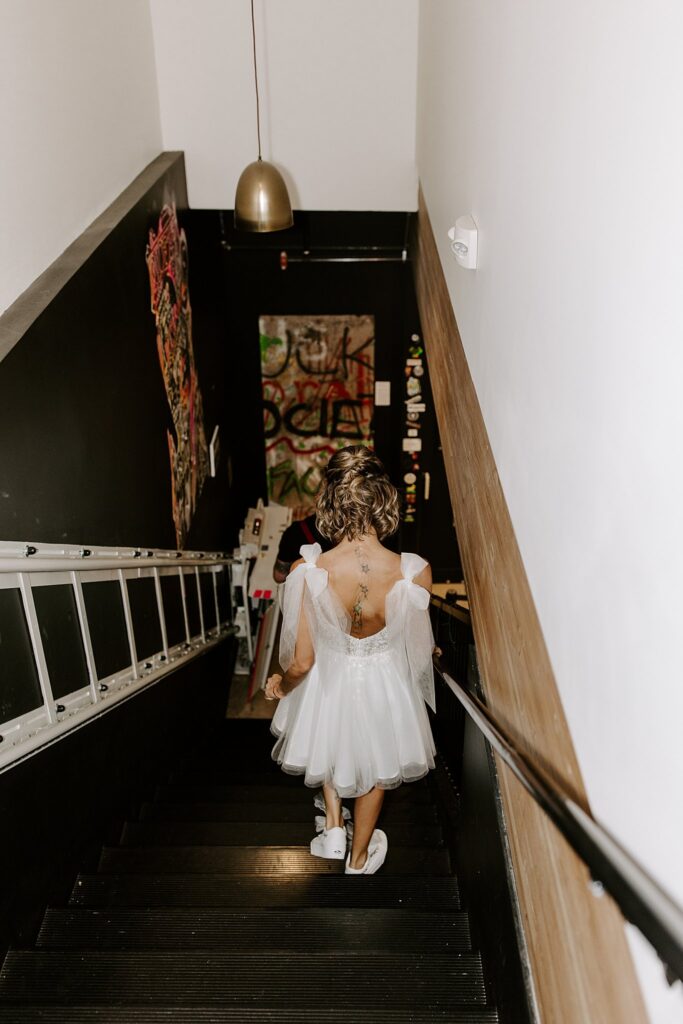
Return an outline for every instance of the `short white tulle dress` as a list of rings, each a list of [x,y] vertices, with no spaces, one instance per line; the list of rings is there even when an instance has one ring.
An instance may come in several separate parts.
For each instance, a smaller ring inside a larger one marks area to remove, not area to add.
[[[361,796],[376,786],[387,790],[424,777],[434,765],[434,744],[425,703],[434,710],[433,637],[429,615],[429,592],[412,581],[428,564],[416,554],[401,554],[401,577],[388,592],[385,603],[385,627],[373,635],[361,639],[350,636],[351,618],[329,584],[327,571],[316,564],[322,549],[318,543],[300,548],[304,563],[292,571],[281,591],[282,621],[279,661],[284,672],[293,662],[300,615],[305,613],[315,652],[315,663],[302,682],[279,702],[270,729],[278,737],[271,755],[287,773],[303,775],[307,786],[332,785],[341,798]]]

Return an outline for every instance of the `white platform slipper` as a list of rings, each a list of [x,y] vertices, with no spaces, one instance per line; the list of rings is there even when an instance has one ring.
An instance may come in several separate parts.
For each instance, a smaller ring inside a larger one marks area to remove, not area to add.
[[[346,855],[347,845],[347,834],[345,829],[341,827],[335,827],[329,830],[324,829],[310,842],[310,852],[314,856],[331,859],[344,859]]]
[[[358,869],[354,869],[350,867],[350,854],[346,857],[345,874],[355,875],[374,874],[381,867],[385,860],[388,849],[388,840],[386,835],[382,830],[376,829],[373,834],[368,847],[368,851],[366,860],[362,868]]]

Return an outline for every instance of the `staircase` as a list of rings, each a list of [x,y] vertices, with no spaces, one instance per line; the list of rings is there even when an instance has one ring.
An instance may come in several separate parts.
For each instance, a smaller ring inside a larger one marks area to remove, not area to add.
[[[440,823],[432,777],[389,792],[380,824],[389,836],[389,854],[377,876],[344,877],[343,862],[312,858],[307,847],[313,835],[313,792],[298,779],[283,774],[269,757],[272,741],[267,722],[229,721],[201,753],[185,763],[123,827],[119,845],[102,849],[97,872],[78,876],[67,906],[48,907],[33,949],[10,950],[0,973],[0,1024],[78,1024],[95,1021],[99,1024],[217,1024],[241,1022],[292,1024],[357,1022],[491,1024],[499,1018],[488,1003],[480,954],[471,947],[469,917],[462,907]]]

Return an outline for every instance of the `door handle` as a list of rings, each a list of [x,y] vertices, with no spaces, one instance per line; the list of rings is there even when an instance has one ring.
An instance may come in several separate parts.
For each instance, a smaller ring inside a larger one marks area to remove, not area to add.
[[[424,472],[424,488],[423,497],[424,501],[428,501],[430,496],[431,477],[429,472]]]

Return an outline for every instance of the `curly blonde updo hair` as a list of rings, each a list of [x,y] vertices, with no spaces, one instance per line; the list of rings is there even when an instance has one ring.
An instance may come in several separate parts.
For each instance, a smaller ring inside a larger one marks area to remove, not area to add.
[[[375,454],[364,446],[356,445],[342,448],[330,458],[316,502],[316,525],[320,532],[335,544],[340,543],[343,539],[354,540],[374,530],[377,536],[381,540],[395,533],[399,524],[399,498],[397,489],[390,481],[382,464]]]

